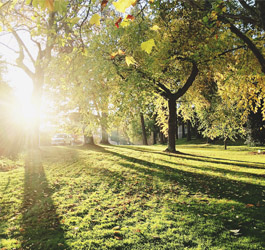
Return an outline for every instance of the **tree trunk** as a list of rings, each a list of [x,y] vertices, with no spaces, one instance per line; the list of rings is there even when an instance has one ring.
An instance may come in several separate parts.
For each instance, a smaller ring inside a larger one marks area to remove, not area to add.
[[[187,141],[191,141],[191,123],[188,119],[187,124]]]
[[[43,72],[38,72],[40,73],[36,73],[35,77],[31,80],[33,80],[33,90],[31,98],[31,103],[34,113],[34,115],[32,121],[28,121],[30,122],[29,131],[29,139],[28,144],[29,148],[36,149],[38,149],[40,145],[40,112],[41,106],[42,90],[44,82],[44,77]]]
[[[168,118],[168,146],[166,150],[166,151],[171,152],[176,152],[175,146],[176,144],[175,138],[176,132],[176,100],[174,97],[170,96],[168,100],[169,117]]]
[[[178,134],[178,116],[176,114],[176,139],[178,140],[179,139]]]
[[[157,137],[156,139],[157,135],[155,128],[153,131],[153,144],[157,144]]]
[[[84,145],[95,145],[93,135],[91,136],[84,135]]]
[[[142,133],[143,145],[148,145],[147,140],[146,130],[145,127],[144,116],[142,112],[140,112],[141,125],[142,129]]]
[[[182,138],[185,138],[186,137],[185,128],[185,123],[186,122],[182,121]]]
[[[228,140],[224,139],[224,149],[227,150],[227,141]]]
[[[159,142],[160,144],[164,144],[164,137],[162,132],[160,130],[159,133]]]
[[[104,112],[102,114],[102,118],[100,122],[101,122],[101,131],[102,137],[100,143],[100,144],[104,144],[106,145],[110,144],[108,140],[107,126],[107,122],[108,114]]]
[[[101,144],[110,144],[108,140],[108,134],[104,126],[101,126],[101,131],[102,137],[100,143]]]

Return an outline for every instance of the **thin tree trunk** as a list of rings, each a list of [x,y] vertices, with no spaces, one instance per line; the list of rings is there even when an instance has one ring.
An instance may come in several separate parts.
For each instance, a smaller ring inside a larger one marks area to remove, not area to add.
[[[187,122],[187,141],[191,141],[191,124],[189,120]]]
[[[228,140],[224,139],[224,149],[227,150],[227,141]]]
[[[175,138],[176,132],[176,100],[174,97],[170,96],[168,100],[169,117],[168,118],[168,146],[166,151],[171,152],[176,152],[175,146],[176,144]]]
[[[142,112],[140,112],[141,125],[142,129],[142,133],[143,145],[148,145],[147,140],[147,138],[145,126],[144,116]]]
[[[182,121],[182,138],[185,138],[186,137],[185,130],[185,123],[186,122]]]
[[[164,140],[164,136],[162,132],[160,130],[159,133],[159,142],[160,144],[164,144],[165,143]]]

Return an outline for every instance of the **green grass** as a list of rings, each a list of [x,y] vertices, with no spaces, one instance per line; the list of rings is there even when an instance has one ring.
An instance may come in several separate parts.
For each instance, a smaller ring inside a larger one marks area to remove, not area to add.
[[[265,249],[265,154],[252,154],[265,148],[248,148],[244,146],[230,146],[228,151],[223,151],[223,146],[202,144],[177,145],[177,149],[182,153],[177,155],[162,153],[166,146],[150,146],[146,147],[134,146],[56,147],[42,147],[39,152],[33,152],[15,161],[0,158],[0,249],[124,249],[219,249]]]

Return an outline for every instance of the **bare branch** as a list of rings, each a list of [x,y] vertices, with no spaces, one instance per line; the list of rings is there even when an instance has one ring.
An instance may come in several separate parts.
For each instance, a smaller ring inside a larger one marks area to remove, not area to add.
[[[12,30],[12,33],[16,39],[20,48],[20,50],[26,49],[25,50],[27,53],[33,64],[35,64],[35,61],[28,49],[27,47],[22,40],[15,30]]]
[[[17,51],[10,47],[4,43],[0,42],[1,45],[4,46],[10,50],[11,50],[16,53],[19,53],[19,51]]]

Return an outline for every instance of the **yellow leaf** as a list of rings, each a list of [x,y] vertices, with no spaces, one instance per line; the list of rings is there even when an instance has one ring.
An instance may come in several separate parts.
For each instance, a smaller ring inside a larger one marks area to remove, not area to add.
[[[90,20],[89,22],[91,25],[96,24],[94,25],[100,26],[100,20],[101,18],[99,14],[94,14]]]
[[[136,63],[135,59],[131,56],[126,56],[125,59],[127,65],[130,66],[130,64],[135,65]]]
[[[119,49],[118,50],[118,54],[120,55],[124,55],[125,53],[123,50]]]
[[[130,21],[128,19],[124,19],[121,23],[121,25],[120,23],[121,27],[126,27],[130,25]]]
[[[117,2],[113,2],[113,4],[117,11],[124,13],[125,13],[125,10],[135,3],[135,0],[118,0]]]
[[[157,25],[155,25],[150,28],[150,29],[154,31],[157,31],[161,28]]]
[[[53,11],[54,9],[54,0],[45,0],[45,4],[49,11]]]
[[[147,41],[142,43],[141,46],[142,50],[146,51],[149,55],[150,54],[152,50],[152,49],[155,45],[154,39],[151,39]]]

